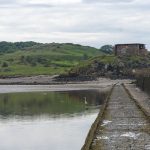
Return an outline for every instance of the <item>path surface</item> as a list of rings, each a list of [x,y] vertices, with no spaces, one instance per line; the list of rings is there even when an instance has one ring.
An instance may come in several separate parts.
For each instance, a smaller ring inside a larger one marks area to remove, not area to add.
[[[125,86],[128,90],[136,102],[140,105],[141,109],[145,112],[146,115],[147,113],[147,117],[148,115],[150,119],[150,95],[147,94],[149,93],[144,92],[134,84],[125,84]]]
[[[150,123],[147,118],[143,113],[137,106],[135,103],[129,96],[125,90],[122,85],[116,85],[112,93],[111,97],[108,103],[108,105],[104,114],[103,121],[98,127],[97,132],[90,148],[92,150],[150,150]]]

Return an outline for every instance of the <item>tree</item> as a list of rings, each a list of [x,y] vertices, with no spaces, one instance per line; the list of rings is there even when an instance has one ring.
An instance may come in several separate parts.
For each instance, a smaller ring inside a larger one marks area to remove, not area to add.
[[[87,53],[83,54],[83,60],[87,60],[88,59],[88,55],[86,54]]]
[[[40,45],[40,43],[32,42],[33,41],[25,42],[14,42],[16,43],[2,41],[1,43],[0,41],[0,53],[7,53],[14,52],[14,51],[26,49],[36,45]]]
[[[113,46],[111,45],[105,45],[101,47],[100,50],[105,53],[108,54],[112,54],[113,52]]]

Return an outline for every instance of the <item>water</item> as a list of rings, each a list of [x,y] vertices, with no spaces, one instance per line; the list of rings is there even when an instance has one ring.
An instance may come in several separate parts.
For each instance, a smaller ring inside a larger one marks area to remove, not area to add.
[[[99,111],[96,107],[102,104],[107,94],[106,92],[101,92],[94,90],[84,90],[80,91],[53,92],[24,93],[0,94],[0,150],[77,150],[81,149],[91,125],[94,121]]]

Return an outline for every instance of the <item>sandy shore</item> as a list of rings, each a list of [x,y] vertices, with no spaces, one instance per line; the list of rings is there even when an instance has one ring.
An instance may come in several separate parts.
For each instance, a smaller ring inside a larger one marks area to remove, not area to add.
[[[50,84],[54,83],[54,77],[56,76],[41,75],[37,76],[25,77],[21,77],[7,78],[0,78],[0,84],[21,84],[19,85],[23,84],[21,85],[27,84],[31,84],[29,85],[34,84],[32,85],[39,84]]]
[[[113,80],[104,78],[100,78],[96,81],[78,81],[64,82],[66,81],[62,82],[59,82],[55,81],[54,77],[58,76],[57,75],[53,76],[43,75],[38,75],[40,76],[23,77],[6,78],[0,78],[0,85],[48,85],[52,84],[50,85],[57,84],[65,84],[67,83],[72,84],[70,83],[75,84],[85,84],[89,83],[96,84],[108,84],[109,82],[111,83],[115,83],[119,81],[120,82],[126,82],[126,81],[128,82],[129,80]]]
[[[48,84],[46,85],[29,85],[25,84],[25,85],[12,84],[10,84],[10,86],[8,81],[6,85],[0,85],[0,93],[5,93],[22,92],[30,92],[47,91],[66,91],[71,90],[88,89],[99,89],[104,90],[110,88],[111,88],[112,85],[118,83],[129,83],[132,81],[128,80],[112,80],[104,78],[100,78],[96,81],[92,81],[80,82],[76,83],[78,82],[67,84],[54,84],[54,85],[46,83]],[[0,80],[4,80],[6,79],[2,79]],[[9,81],[9,79],[6,80]],[[15,81],[17,80],[16,78]]]

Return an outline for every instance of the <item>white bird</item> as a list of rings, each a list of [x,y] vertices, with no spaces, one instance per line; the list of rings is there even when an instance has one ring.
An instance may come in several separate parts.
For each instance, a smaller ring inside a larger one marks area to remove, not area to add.
[[[84,97],[84,102],[87,106],[88,103],[86,99],[86,97]]]

